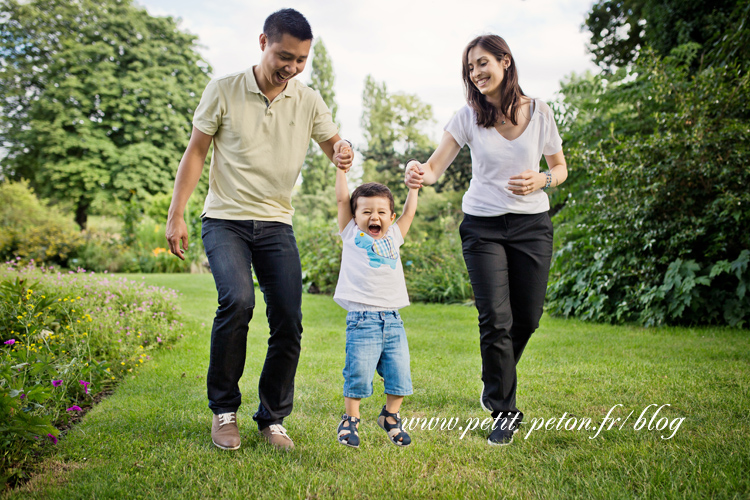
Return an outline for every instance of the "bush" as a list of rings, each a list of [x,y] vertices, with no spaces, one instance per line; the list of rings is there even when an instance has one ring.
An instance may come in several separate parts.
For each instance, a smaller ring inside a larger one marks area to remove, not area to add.
[[[73,218],[65,216],[38,199],[25,181],[17,182],[0,182],[0,259],[8,260],[19,257],[23,263],[33,260],[40,264],[54,264],[66,266],[83,242]]]
[[[342,244],[341,238],[338,234],[338,226],[335,219],[327,221],[319,219],[313,221],[297,218],[295,222],[295,235],[299,249],[302,268],[303,289],[310,293],[318,293],[333,294],[337,284],[340,267]]]
[[[598,321],[619,322],[636,321],[646,325],[673,324],[726,324],[740,327],[750,325],[750,272],[747,268],[750,244],[750,193],[746,188],[750,180],[745,161],[750,154],[750,76],[733,65],[706,66],[697,72],[690,70],[696,47],[686,45],[665,60],[644,56],[635,81],[611,92],[612,97],[627,95],[636,119],[642,113],[653,126],[626,134],[612,134],[580,155],[591,185],[566,216],[553,268],[553,281],[548,291],[550,312]]]
[[[29,461],[47,446],[56,443],[60,433],[57,428],[64,425],[91,405],[96,394],[109,389],[120,379],[148,360],[152,351],[174,341],[185,333],[179,320],[175,292],[101,275],[87,274],[82,272],[55,273],[51,268],[19,267],[9,264],[0,268],[0,477],[11,484],[26,476]]]

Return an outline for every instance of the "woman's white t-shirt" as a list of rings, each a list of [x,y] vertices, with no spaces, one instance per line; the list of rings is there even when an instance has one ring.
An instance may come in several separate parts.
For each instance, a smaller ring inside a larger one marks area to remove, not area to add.
[[[485,128],[477,125],[475,111],[468,105],[460,109],[446,125],[445,130],[451,134],[461,148],[468,143],[471,151],[472,165],[472,177],[469,188],[463,198],[462,209],[464,213],[476,216],[499,216],[507,213],[526,214],[534,214],[548,211],[550,207],[547,193],[540,189],[526,196],[515,195],[507,188],[510,177],[530,169],[538,172],[542,155],[552,155],[562,150],[562,142],[552,112],[548,105],[538,100],[534,100],[533,112],[528,126],[519,137],[511,141],[502,136],[494,127]]]

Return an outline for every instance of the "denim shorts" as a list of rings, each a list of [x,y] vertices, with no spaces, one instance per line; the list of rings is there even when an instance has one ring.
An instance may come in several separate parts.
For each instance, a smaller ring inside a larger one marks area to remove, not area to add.
[[[375,369],[384,380],[385,393],[397,396],[407,396],[413,393],[410,371],[410,356],[404,326],[398,311],[352,311],[347,314],[346,345],[346,363],[343,371],[344,381],[344,396],[351,398],[365,398],[373,395],[373,378]]]

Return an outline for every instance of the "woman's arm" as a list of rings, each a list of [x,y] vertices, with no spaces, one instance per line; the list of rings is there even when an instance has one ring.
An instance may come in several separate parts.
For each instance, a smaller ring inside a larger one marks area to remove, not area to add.
[[[446,131],[443,136],[437,148],[430,157],[427,162],[423,164],[416,160],[409,161],[406,166],[405,173],[405,184],[411,189],[418,189],[424,184],[431,185],[435,183],[448,167],[453,162],[460,151],[460,147],[456,141],[450,133]]]
[[[545,187],[547,180],[546,175],[542,172],[538,172],[529,169],[518,175],[510,177],[508,188],[513,194],[522,196],[530,194]],[[551,175],[551,182],[550,187],[555,187],[563,183],[567,178],[568,174],[566,161],[562,150],[552,155],[544,155]]]

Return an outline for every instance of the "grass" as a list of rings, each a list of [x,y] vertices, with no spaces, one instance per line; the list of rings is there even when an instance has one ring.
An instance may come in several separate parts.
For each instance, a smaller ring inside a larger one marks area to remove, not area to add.
[[[750,392],[750,337],[747,330],[617,327],[544,317],[519,366],[518,402],[527,419],[588,418],[597,426],[612,407],[621,403],[609,416],[629,420],[601,432],[556,429],[531,431],[525,424],[510,447],[489,447],[482,431],[413,430],[414,446],[401,450],[390,444],[375,420],[384,401],[382,383],[376,375],[375,395],[362,403],[361,448],[355,451],[335,443],[335,428],[343,410],[344,312],[328,296],[303,296],[303,348],[296,380],[295,410],[285,423],[297,446],[292,453],[277,453],[260,440],[251,417],[257,405],[257,382],[268,338],[261,297],[250,329],[246,370],[240,385],[246,401],[238,413],[244,445],[234,453],[213,447],[205,391],[210,325],[217,302],[211,275],[146,275],[146,283],[179,289],[183,308],[196,333],[185,338],[171,350],[159,353],[93,410],[58,445],[54,455],[46,460],[36,478],[23,487],[7,494],[7,498],[390,498],[748,498],[750,494]],[[410,344],[415,394],[405,400],[402,416],[459,418],[461,427],[471,418],[486,418],[477,404],[481,383],[476,313],[472,307],[416,304],[402,311]],[[639,415],[650,404],[665,405],[652,423],[683,420],[671,439],[661,439],[673,432],[632,428]]]

